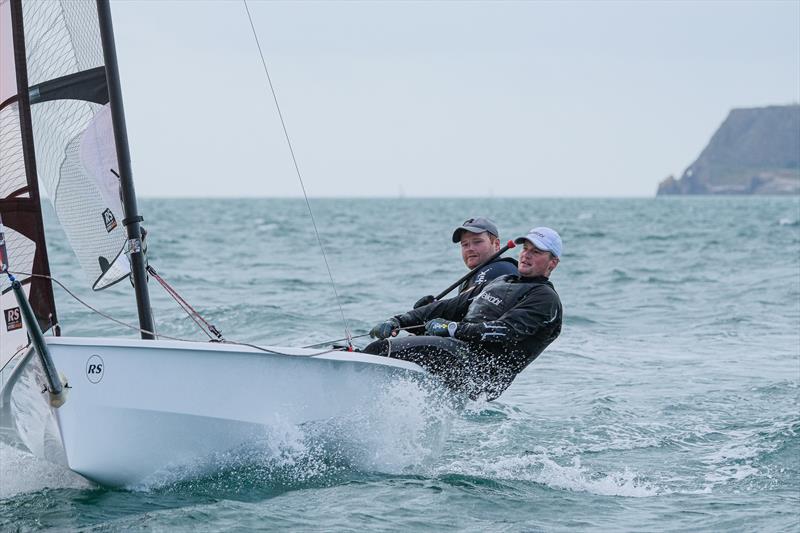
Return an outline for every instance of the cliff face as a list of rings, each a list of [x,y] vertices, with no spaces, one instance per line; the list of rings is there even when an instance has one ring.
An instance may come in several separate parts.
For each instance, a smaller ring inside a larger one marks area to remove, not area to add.
[[[680,194],[800,194],[800,105],[733,109],[695,162],[688,167],[678,181],[672,175],[659,184],[657,195]]]

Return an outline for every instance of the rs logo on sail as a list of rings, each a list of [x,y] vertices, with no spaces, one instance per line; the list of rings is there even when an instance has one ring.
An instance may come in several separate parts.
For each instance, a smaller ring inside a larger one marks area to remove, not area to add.
[[[106,230],[110,233],[114,229],[118,226],[114,216],[113,212],[108,208],[103,211],[102,215]]]
[[[21,329],[23,326],[21,316],[21,312],[19,307],[16,307],[5,310],[6,330],[10,332],[14,330]]]
[[[93,355],[87,360],[86,373],[88,380],[92,383],[98,383],[102,380],[104,373],[104,363],[102,359],[99,355]]]

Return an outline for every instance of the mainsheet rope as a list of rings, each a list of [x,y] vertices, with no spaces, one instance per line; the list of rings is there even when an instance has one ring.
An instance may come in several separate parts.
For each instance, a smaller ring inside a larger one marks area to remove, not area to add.
[[[352,349],[352,337],[347,319],[346,319],[336,285],[318,229],[298,164],[283,116],[264,56],[253,21],[248,5],[246,0],[242,0],[244,5],[268,83],[269,88],[277,110],[285,137],[297,175],[299,180],[315,233],[331,283],[331,284],[343,323],[348,347]]]

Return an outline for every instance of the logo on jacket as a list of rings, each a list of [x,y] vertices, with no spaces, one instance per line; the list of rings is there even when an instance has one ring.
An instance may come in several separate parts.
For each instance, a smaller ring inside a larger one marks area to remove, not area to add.
[[[483,299],[497,306],[501,306],[503,302],[502,298],[497,297],[490,294],[486,292],[482,292],[478,297],[479,299]]]
[[[501,324],[484,323],[483,328],[484,332],[481,336],[481,341],[494,340],[496,341],[505,339],[508,335],[508,329],[505,325]]]

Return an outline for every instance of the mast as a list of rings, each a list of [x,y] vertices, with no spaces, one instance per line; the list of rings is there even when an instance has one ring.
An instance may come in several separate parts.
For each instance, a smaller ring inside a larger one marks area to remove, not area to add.
[[[142,339],[154,339],[154,330],[154,325],[147,283],[146,267],[142,241],[140,223],[143,219],[139,214],[133,181],[119,74],[109,0],[97,0],[97,6],[109,97],[118,162],[122,202],[124,213],[123,225],[125,226],[130,252],[131,273],[135,290],[140,329]]]

